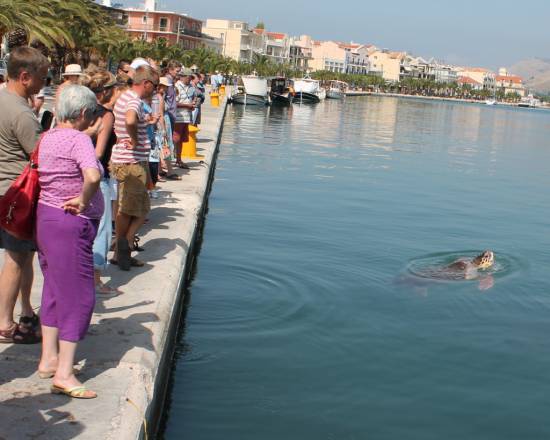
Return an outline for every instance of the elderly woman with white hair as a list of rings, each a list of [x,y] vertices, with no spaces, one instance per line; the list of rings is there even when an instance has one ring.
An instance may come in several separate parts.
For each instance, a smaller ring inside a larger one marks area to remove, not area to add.
[[[93,122],[96,116],[97,100],[93,92],[81,85],[68,85],[62,91],[56,104],[57,126],[45,134],[38,147],[39,179],[41,190],[37,211],[37,241],[40,265],[44,276],[41,310],[41,318],[43,337],[42,353],[38,371],[41,378],[53,378],[51,392],[77,398],[88,399],[96,397],[96,393],[85,388],[74,375],[73,366],[77,344],[85,335],[89,326],[95,303],[94,268],[92,247],[104,206],[102,194],[98,190],[102,174],[102,167],[96,156],[94,147],[89,136],[83,133]]]

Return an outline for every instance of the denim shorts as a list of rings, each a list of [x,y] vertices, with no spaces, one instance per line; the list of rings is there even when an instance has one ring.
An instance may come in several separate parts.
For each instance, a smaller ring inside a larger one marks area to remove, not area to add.
[[[37,250],[35,242],[31,240],[22,240],[17,238],[13,236],[3,229],[0,228],[0,248],[15,252],[29,252]]]

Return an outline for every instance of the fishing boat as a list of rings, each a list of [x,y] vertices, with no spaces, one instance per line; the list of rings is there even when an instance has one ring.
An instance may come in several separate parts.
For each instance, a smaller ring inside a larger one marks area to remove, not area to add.
[[[497,104],[497,101],[494,99],[487,99],[485,102],[486,105],[492,106]]]
[[[286,78],[282,77],[278,77],[270,79],[270,97],[272,105],[290,105],[294,98],[294,90],[293,86],[292,81]]]
[[[345,82],[336,80],[332,80],[329,84],[328,88],[326,92],[326,97],[330,99],[342,99],[346,96],[346,92],[349,85]]]
[[[319,85],[319,81],[307,77],[300,79],[294,79],[294,88],[295,92],[294,103],[317,103],[326,98],[326,90]]]
[[[531,94],[530,93],[527,97],[523,97],[518,104],[518,107],[529,108],[535,108],[540,106],[541,102],[540,100],[536,98]]]
[[[252,105],[266,105],[269,103],[269,99],[267,83],[267,79],[262,77],[252,76],[242,76],[240,79],[236,92],[231,97],[231,102],[235,104]]]

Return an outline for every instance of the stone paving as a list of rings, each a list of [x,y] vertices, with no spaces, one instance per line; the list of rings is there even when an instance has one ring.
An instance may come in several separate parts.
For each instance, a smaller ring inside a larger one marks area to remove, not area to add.
[[[207,100],[203,108],[201,130],[199,134],[198,153],[205,155],[204,163],[189,162],[191,170],[177,170],[184,180],[160,183],[160,198],[152,201],[153,208],[148,222],[141,231],[141,244],[146,250],[138,255],[147,265],[124,272],[110,265],[103,280],[125,292],[117,297],[98,298],[88,337],[79,345],[78,358],[82,381],[100,395],[97,399],[81,400],[50,394],[49,389],[52,380],[40,380],[36,372],[41,345],[0,345],[0,440],[36,439],[61,440],[74,439],[113,439],[120,440],[141,438],[144,418],[153,427],[155,423],[155,408],[163,399],[163,391],[170,360],[171,348],[183,299],[182,294],[189,254],[192,250],[195,235],[206,201],[208,187],[225,109],[225,101],[219,108],[212,108]],[[33,305],[39,305],[42,282],[42,275],[35,260],[35,281],[33,289]]]

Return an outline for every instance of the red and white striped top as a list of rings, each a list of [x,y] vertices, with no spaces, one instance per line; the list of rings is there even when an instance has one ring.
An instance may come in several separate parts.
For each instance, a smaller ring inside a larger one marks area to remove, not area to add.
[[[114,128],[117,139],[117,143],[113,146],[111,160],[114,163],[133,163],[148,161],[151,145],[147,133],[147,126],[146,115],[143,109],[143,103],[137,94],[132,90],[128,90],[121,95],[116,102],[113,112],[115,119]],[[138,137],[139,145],[132,149],[127,148],[130,143],[130,138],[126,128],[126,112],[133,111],[138,115]]]

